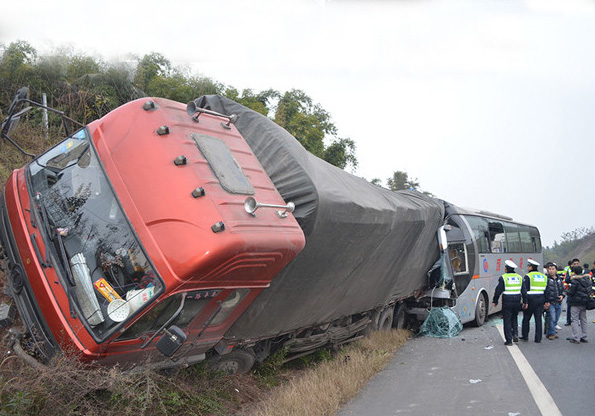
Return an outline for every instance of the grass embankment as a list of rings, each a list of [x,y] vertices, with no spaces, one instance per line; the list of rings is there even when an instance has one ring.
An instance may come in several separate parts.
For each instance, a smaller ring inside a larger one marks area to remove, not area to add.
[[[337,413],[343,405],[356,396],[360,390],[370,378],[381,370],[386,365],[393,355],[405,342],[410,335],[409,331],[399,330],[393,330],[385,332],[375,332],[368,337],[343,349],[330,360],[321,362],[305,371],[298,377],[272,391],[270,395],[255,405],[254,409],[249,414],[253,416],[281,416],[285,415],[318,416],[333,415]]]
[[[24,364],[22,360],[7,351],[6,344],[2,343],[2,359],[0,363],[0,415],[28,415],[32,414],[55,415],[123,416],[128,415],[250,415],[255,416],[276,415],[333,415],[360,390],[363,385],[382,368],[409,336],[408,331],[375,332],[370,337],[348,346],[331,356],[327,351],[308,358],[279,367],[282,357],[275,357],[254,370],[250,374],[227,376],[210,373],[204,365],[197,365],[170,376],[148,371],[135,374],[125,373],[117,369],[89,368],[69,359],[57,360],[45,369],[39,370]],[[7,332],[2,329],[0,337]]]

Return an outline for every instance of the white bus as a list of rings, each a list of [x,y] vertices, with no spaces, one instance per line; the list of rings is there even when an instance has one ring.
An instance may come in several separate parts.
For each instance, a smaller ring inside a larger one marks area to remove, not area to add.
[[[482,326],[488,315],[501,310],[501,300],[495,308],[492,301],[498,279],[504,272],[504,262],[509,259],[518,265],[516,272],[523,277],[527,272],[527,260],[532,259],[543,265],[542,247],[539,231],[536,227],[516,222],[511,218],[488,212],[464,209],[445,203],[446,211],[445,221],[438,233],[445,259],[442,263],[448,269],[446,274],[452,278],[436,296],[433,306],[438,306],[442,296],[442,303],[451,306],[463,323],[472,322],[478,326]],[[440,269],[430,277],[432,288],[440,273]]]

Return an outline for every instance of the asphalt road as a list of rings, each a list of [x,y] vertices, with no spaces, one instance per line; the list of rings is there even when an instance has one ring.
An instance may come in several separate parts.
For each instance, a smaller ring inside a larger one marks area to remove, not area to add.
[[[498,315],[494,316],[481,328],[465,327],[457,337],[446,339],[419,337],[409,340],[396,354],[387,367],[370,381],[358,396],[344,407],[336,416],[438,415],[442,416],[479,415],[529,416],[584,415],[595,415],[595,364],[595,311],[588,311],[588,332],[591,342],[578,345],[569,343],[565,338],[571,335],[571,327],[564,326],[565,312],[560,320],[561,328],[558,340],[543,339],[540,344],[533,343],[534,329],[532,324],[528,342],[520,342],[511,347],[505,347],[501,332],[502,321]]]

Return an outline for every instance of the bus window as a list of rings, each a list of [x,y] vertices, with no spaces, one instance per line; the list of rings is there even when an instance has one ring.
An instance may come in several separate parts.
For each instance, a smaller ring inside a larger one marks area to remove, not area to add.
[[[523,251],[521,248],[521,242],[519,234],[519,227],[515,224],[510,224],[506,223],[505,226],[506,239],[507,243],[508,252],[513,253],[519,253]]]
[[[535,252],[535,245],[530,234],[531,228],[524,226],[519,227],[519,233],[522,252],[530,253]]]
[[[542,251],[542,246],[540,237],[538,229],[533,227],[530,227],[530,233],[532,246],[532,250],[531,251],[535,253],[541,253]]]
[[[489,229],[491,253],[507,253],[506,238],[503,224],[497,221],[493,221],[488,223]]]
[[[488,223],[485,218],[474,216],[467,216],[466,218],[469,224],[473,234],[473,239],[476,241],[479,253],[490,253],[489,242],[489,232]]]
[[[450,260],[454,275],[468,274],[468,265],[466,247],[464,243],[454,243],[449,245],[449,254]]]

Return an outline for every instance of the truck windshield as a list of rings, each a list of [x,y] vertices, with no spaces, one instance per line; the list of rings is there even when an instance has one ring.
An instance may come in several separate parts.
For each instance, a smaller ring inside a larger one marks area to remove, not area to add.
[[[38,228],[46,230],[46,243],[54,259],[53,266],[62,273],[61,280],[71,300],[71,306],[76,308],[78,316],[98,341],[103,340],[147,305],[161,293],[164,286],[150,264],[116,198],[91,145],[87,130],[82,129],[29,164],[28,175],[35,207],[37,211]]]

